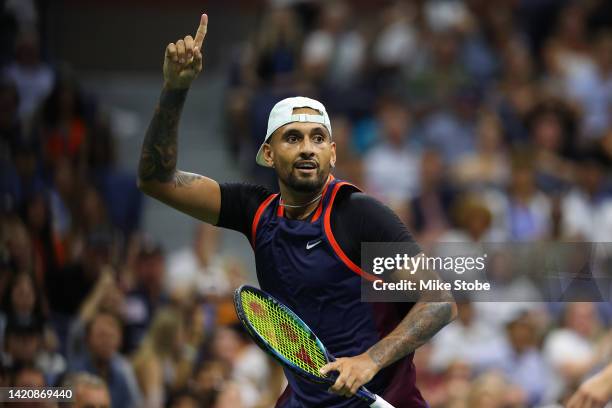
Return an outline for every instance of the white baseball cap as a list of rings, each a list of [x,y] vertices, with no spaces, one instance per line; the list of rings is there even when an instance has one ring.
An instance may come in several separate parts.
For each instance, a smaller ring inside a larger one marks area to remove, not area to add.
[[[263,146],[269,139],[274,132],[281,127],[289,123],[298,122],[306,122],[319,123],[325,126],[331,136],[332,132],[329,117],[323,104],[316,100],[310,98],[298,96],[284,99],[277,103],[272,109],[269,116],[267,130],[265,138],[257,153],[256,160],[257,164],[267,167],[271,167],[265,161],[263,157]],[[299,108],[310,108],[320,113],[319,115],[307,114],[294,114],[293,111]]]

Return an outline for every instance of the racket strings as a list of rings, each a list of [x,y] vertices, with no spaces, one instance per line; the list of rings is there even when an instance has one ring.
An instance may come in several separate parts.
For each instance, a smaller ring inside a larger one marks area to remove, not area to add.
[[[325,355],[309,331],[296,321],[293,316],[271,300],[249,291],[242,291],[241,296],[242,307],[251,325],[261,337],[265,341],[287,360],[305,371],[318,377],[322,377],[318,370],[327,363]]]

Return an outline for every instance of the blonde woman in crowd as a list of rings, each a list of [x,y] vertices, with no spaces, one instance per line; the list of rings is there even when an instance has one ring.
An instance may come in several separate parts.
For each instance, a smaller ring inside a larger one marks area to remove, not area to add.
[[[132,358],[132,362],[137,379],[144,398],[144,407],[149,408],[164,407],[167,392],[184,387],[192,370],[193,357],[195,353],[186,353],[187,345],[185,341],[184,324],[182,316],[176,308],[163,308],[157,312],[147,334]]]

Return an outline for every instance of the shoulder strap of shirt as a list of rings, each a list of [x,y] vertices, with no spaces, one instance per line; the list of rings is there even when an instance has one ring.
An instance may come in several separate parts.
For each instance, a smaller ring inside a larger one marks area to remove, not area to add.
[[[269,205],[278,195],[278,192],[267,197],[259,206],[256,212],[252,222],[251,233],[251,244],[254,249],[255,247],[255,243],[258,225],[261,217],[264,212]]]
[[[351,270],[357,274],[370,281],[373,281],[377,279],[374,275],[367,273],[351,260],[342,249],[334,237],[331,226],[331,214],[334,201],[340,189],[344,187],[353,189],[355,191],[362,192],[359,188],[347,182],[342,181],[338,181],[332,188],[329,200],[325,207],[324,218],[324,230],[326,237],[332,248],[340,260]]]

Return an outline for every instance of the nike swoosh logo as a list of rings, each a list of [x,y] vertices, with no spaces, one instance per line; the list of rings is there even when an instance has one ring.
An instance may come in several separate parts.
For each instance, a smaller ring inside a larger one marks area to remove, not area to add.
[[[319,240],[313,243],[309,242],[308,242],[306,246],[306,249],[309,250],[316,246],[323,241],[321,240]]]

